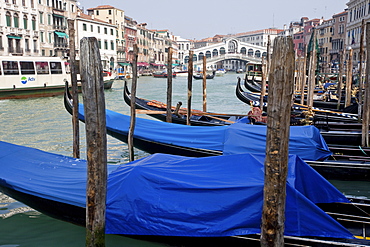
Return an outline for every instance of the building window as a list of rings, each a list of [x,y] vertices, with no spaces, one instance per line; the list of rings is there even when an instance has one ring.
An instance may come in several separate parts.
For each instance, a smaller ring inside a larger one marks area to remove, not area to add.
[[[52,15],[48,14],[48,25],[51,25],[51,16]]]
[[[108,43],[105,39],[104,44],[104,49],[107,50],[108,50]]]
[[[107,28],[104,28],[104,34],[105,34],[109,33],[107,32]]]
[[[87,25],[85,24],[83,24],[83,31],[87,31]]]
[[[32,30],[35,31],[36,29],[36,18],[34,17],[32,17]]]
[[[40,36],[41,42],[44,42],[44,32],[40,32]]]
[[[111,50],[114,50],[114,43],[115,42],[111,41]]]
[[[25,0],[22,0],[22,6],[26,6]]]
[[[99,15],[99,10],[96,10],[96,15]]]
[[[48,33],[48,39],[49,43],[52,43],[52,33]]]
[[[6,15],[6,23],[8,27],[11,27],[11,16],[10,12],[7,12]]]
[[[108,14],[111,15],[112,15],[112,10],[108,10]]]
[[[43,24],[43,13],[40,13],[40,24]]]
[[[34,0],[31,0],[31,8],[34,8]]]
[[[98,28],[98,33],[100,33],[100,26],[96,27]]]
[[[93,25],[90,26],[90,31],[93,32]]]
[[[23,20],[23,25],[24,29],[28,29],[28,20],[27,15],[24,15]]]
[[[111,35],[114,35],[114,31],[115,30],[111,29]]]
[[[43,56],[45,56],[45,50],[41,50],[42,57]]]
[[[19,17],[17,13],[15,13],[13,18],[14,20],[14,27],[19,28]]]
[[[101,40],[98,40],[98,45],[100,50],[102,47]]]
[[[25,39],[25,50],[26,52],[30,50],[29,45],[29,39]]]

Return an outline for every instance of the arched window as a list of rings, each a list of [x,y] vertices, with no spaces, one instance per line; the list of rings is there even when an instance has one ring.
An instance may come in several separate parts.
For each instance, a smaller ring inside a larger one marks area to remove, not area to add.
[[[211,56],[212,56],[210,51],[207,51],[206,54],[206,58],[211,58]]]
[[[248,51],[248,56],[253,56],[254,52],[253,49],[250,48]]]
[[[186,50],[189,50],[189,44],[186,44]]]
[[[246,53],[246,48],[244,47],[242,47],[240,51],[244,56]]]
[[[24,29],[28,29],[28,19],[27,15],[24,15],[23,18],[23,25]]]
[[[267,52],[263,52],[262,55],[263,57],[267,57]]]
[[[224,47],[221,47],[220,50],[220,55],[222,55],[226,54],[226,51]]]
[[[212,52],[212,56],[214,57],[218,56],[218,50],[216,49],[215,48]]]
[[[14,21],[14,27],[19,28],[19,17],[17,13],[15,13],[13,17]]]
[[[189,61],[189,56],[185,56],[184,61],[184,63],[188,63]]]
[[[203,60],[204,54],[203,52],[200,52],[198,56],[199,61]]]
[[[12,25],[11,20],[11,16],[10,12],[6,12],[6,23],[8,27],[11,27],[11,23]]]
[[[35,31],[36,29],[36,18],[34,17],[32,17],[32,30]]]
[[[197,55],[195,54],[193,54],[193,61],[197,61]]]
[[[255,57],[259,58],[260,56],[261,58],[261,53],[258,49],[255,53]]]

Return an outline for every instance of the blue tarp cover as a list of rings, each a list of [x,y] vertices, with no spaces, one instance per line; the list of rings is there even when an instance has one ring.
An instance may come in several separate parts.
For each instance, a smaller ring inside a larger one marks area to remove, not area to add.
[[[254,153],[265,153],[266,134],[267,126],[262,126],[238,123],[227,126],[191,126],[162,122],[148,119],[136,118],[134,137],[142,139],[184,147],[188,147],[209,150],[221,151],[225,154]],[[297,155],[306,160],[318,160],[327,158],[331,155],[330,151],[319,131],[315,126],[292,126],[290,129],[289,153]],[[106,110],[106,121],[107,129],[119,133],[128,135],[130,123],[130,117],[114,111]],[[84,120],[83,111],[83,104],[79,105],[79,118]]]
[[[186,236],[200,236],[209,237],[259,233],[261,221],[264,177],[263,166],[264,158],[263,154],[242,154],[201,158],[193,158],[163,154],[156,154],[127,164],[107,166],[109,173],[107,188],[106,233],[115,234]],[[7,143],[0,141],[0,187],[10,187],[21,192],[56,201],[84,207],[86,198],[86,161]],[[342,194],[297,156],[291,155],[289,159],[287,187],[286,218],[285,234],[297,236],[313,236],[347,238],[353,238],[349,232],[313,203],[349,202]]]

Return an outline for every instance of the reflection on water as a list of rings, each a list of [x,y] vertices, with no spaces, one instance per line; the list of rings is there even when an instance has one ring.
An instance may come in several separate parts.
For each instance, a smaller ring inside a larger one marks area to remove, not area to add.
[[[6,100],[0,101],[0,140],[15,144],[27,146],[62,155],[72,156],[72,136],[71,117],[64,108],[62,96],[57,97],[17,100]],[[11,246],[83,246],[85,242],[85,229],[68,223],[53,219],[37,212],[26,206],[0,193],[0,247]],[[238,100],[235,95],[236,74],[227,74],[222,77],[216,77],[212,80],[208,80],[207,89],[207,111],[213,112],[246,114],[249,110],[248,106]],[[166,94],[167,80],[149,77],[140,77],[137,92],[138,97],[166,102]],[[129,108],[123,100],[123,83],[115,83],[112,89],[105,91],[106,103],[106,108],[129,115]],[[113,138],[108,135],[108,163],[128,163],[128,150],[127,145]],[[361,183],[333,181],[334,185],[348,194],[369,196],[369,183]],[[185,107],[187,103],[187,78],[183,77],[173,78],[173,106],[180,100]],[[107,236],[107,246],[162,246],[157,244],[116,236]],[[202,81],[193,81],[192,109],[202,109]],[[80,132],[81,158],[86,159],[84,131],[84,124],[80,123]],[[136,159],[149,155],[139,150],[135,150]],[[152,118],[145,115],[139,115],[143,118]]]

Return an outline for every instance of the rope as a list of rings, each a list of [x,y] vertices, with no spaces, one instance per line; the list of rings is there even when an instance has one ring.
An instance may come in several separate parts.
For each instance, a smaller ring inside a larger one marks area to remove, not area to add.
[[[359,148],[362,152],[364,155],[369,156],[362,148],[360,145]]]

